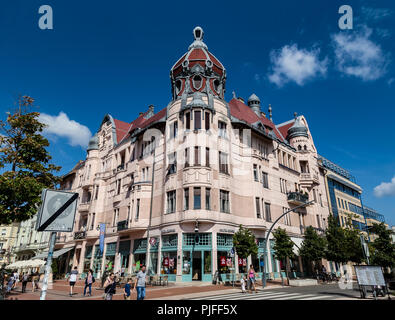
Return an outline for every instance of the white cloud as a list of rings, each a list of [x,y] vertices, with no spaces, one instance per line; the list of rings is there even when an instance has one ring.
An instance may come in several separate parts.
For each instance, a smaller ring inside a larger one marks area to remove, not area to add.
[[[395,175],[390,182],[383,182],[379,185],[374,188],[374,195],[377,197],[391,196],[395,196]]]
[[[39,119],[42,123],[46,124],[47,126],[43,132],[48,134],[66,138],[68,139],[68,143],[72,146],[76,146],[87,147],[91,134],[90,130],[85,126],[73,120],[70,120],[67,114],[61,111],[58,116],[53,116],[43,113],[40,114]]]
[[[372,30],[364,26],[362,32],[358,33],[354,32],[350,33],[346,32],[342,32],[332,35],[332,41],[334,48],[336,60],[336,65],[338,70],[346,75],[353,76],[360,78],[364,81],[371,81],[379,79],[386,73],[389,60],[389,55],[384,54],[382,47],[369,39],[372,33]]]
[[[395,80],[395,78],[390,78],[387,82],[388,86],[391,86],[392,84]]]
[[[268,77],[270,81],[280,87],[289,82],[294,82],[301,86],[303,86],[307,81],[312,79],[317,76],[326,75],[327,69],[328,59],[319,60],[320,49],[314,49],[310,50],[304,49],[298,49],[297,44],[290,45],[292,46],[287,45],[278,50],[271,51],[270,56],[272,64],[271,73]]]

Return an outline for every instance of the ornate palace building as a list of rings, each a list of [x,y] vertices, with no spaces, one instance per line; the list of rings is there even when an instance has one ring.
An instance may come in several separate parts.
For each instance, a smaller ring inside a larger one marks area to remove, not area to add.
[[[78,163],[63,179],[62,189],[78,192],[80,196],[73,233],[58,234],[56,249],[70,249],[59,267],[67,272],[71,265],[78,266],[80,273],[92,268],[99,277],[106,267],[126,273],[133,273],[145,262],[152,273],[169,275],[169,281],[211,281],[215,271],[221,268],[223,273],[245,271],[248,264],[252,263],[257,271],[262,271],[265,234],[275,220],[287,210],[314,199],[314,204],[289,213],[277,225],[286,229],[295,244],[295,253],[302,240],[305,227],[310,225],[321,232],[326,226],[329,212],[323,167],[318,162],[318,154],[306,118],[295,114],[293,120],[277,125],[273,124],[270,105],[268,116],[263,112],[260,99],[253,93],[246,102],[235,96],[228,103],[224,97],[227,73],[224,66],[208,49],[203,40],[203,30],[199,27],[194,29],[194,40],[186,52],[170,69],[172,99],[166,107],[158,111],[151,106],[131,123],[118,120],[107,114],[89,144],[86,159]],[[257,256],[248,257],[248,261],[227,258],[233,246],[232,237],[241,225],[250,229],[256,237],[259,249]],[[285,263],[274,259],[271,241],[268,247],[270,254],[265,267],[271,278],[277,278]],[[301,258],[290,261],[296,275],[304,270]],[[104,250],[100,250],[99,229],[105,223]]]

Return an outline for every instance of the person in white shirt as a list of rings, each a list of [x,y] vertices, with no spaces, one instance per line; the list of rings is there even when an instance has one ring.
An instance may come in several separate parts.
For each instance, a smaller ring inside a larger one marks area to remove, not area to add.
[[[69,279],[70,290],[70,294],[68,295],[72,296],[73,294],[73,288],[77,280],[78,270],[77,272],[77,267],[74,267],[74,270],[71,271]]]
[[[246,279],[244,275],[241,279],[241,287],[242,293],[245,293],[246,291]]]

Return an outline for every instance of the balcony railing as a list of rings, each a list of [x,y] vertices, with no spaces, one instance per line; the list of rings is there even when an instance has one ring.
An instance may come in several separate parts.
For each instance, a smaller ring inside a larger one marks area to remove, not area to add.
[[[119,221],[117,224],[117,231],[120,231],[128,229],[128,220],[122,220],[124,221]]]
[[[78,240],[85,239],[86,237],[86,231],[78,231],[80,232],[75,232],[74,235],[74,240]]]
[[[302,183],[303,182],[310,182],[319,183],[319,178],[317,174],[307,173],[301,173],[300,178]]]
[[[288,202],[296,205],[300,205],[304,203],[308,202],[308,196],[309,195],[298,192],[292,192],[288,193]]]

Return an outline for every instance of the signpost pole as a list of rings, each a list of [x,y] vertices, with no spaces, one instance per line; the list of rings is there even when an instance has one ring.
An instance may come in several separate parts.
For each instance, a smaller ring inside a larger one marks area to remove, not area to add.
[[[41,292],[40,300],[45,300],[48,286],[48,280],[49,274],[51,270],[52,260],[53,253],[56,240],[56,232],[51,232],[50,239],[50,244],[49,249],[48,256],[45,269],[45,273],[43,281],[43,286]]]

